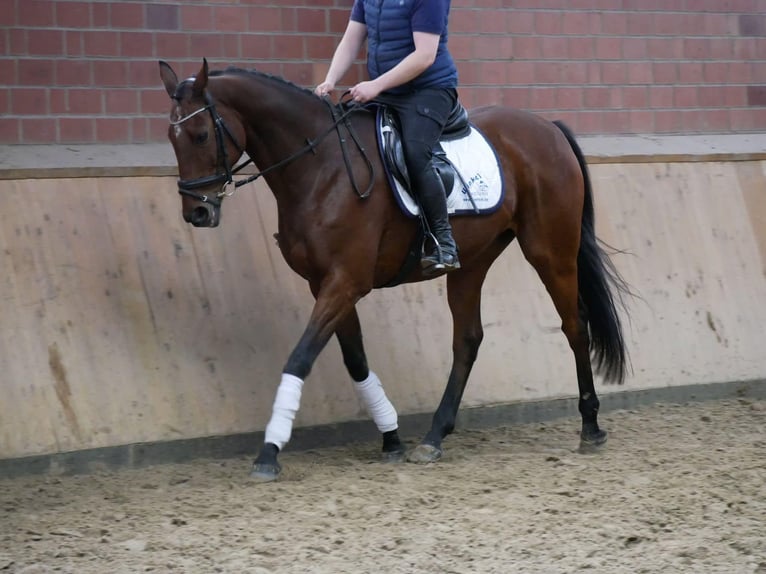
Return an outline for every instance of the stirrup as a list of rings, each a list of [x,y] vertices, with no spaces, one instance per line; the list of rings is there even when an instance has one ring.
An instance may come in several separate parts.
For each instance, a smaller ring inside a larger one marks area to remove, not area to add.
[[[461,268],[457,253],[445,253],[438,242],[435,242],[435,248],[433,252],[422,256],[421,261],[421,269],[424,275],[432,275],[442,271],[448,272]]]

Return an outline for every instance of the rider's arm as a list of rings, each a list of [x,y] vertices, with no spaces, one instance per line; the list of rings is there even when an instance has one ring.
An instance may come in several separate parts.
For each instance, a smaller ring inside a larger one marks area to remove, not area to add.
[[[415,50],[407,56],[394,67],[374,80],[381,92],[391,89],[406,83],[420,75],[435,61],[441,35],[424,32],[413,32]]]
[[[334,87],[342,78],[349,69],[359,52],[366,39],[367,29],[365,24],[352,20],[350,20],[342,38],[335,52],[324,83]]]

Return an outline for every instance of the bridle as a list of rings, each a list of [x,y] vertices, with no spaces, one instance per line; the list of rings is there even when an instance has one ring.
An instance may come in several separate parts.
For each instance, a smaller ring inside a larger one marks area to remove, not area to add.
[[[170,121],[170,126],[177,126],[205,111],[209,112],[214,127],[217,151],[217,166],[215,174],[192,179],[181,179],[177,181],[178,191],[181,195],[190,197],[203,203],[219,208],[224,197],[231,195],[233,191],[227,191],[227,186],[233,183],[233,176],[250,163],[252,163],[252,158],[233,168],[229,167],[228,156],[224,142],[224,134],[230,139],[240,154],[244,154],[244,149],[238,142],[222,118],[218,113],[210,95],[205,93],[205,106],[175,121]],[[218,184],[222,184],[221,190],[213,196],[196,192],[196,190]],[[239,186],[240,182],[235,182],[235,188]],[[223,164],[223,172],[218,170]]]
[[[307,139],[304,146],[288,157],[242,180],[234,181],[233,176],[254,161],[250,158],[234,167],[229,167],[228,156],[224,140],[224,135],[230,139],[241,156],[246,151],[236,139],[217,110],[210,94],[205,91],[205,106],[194,111],[178,119],[170,122],[170,126],[177,126],[198,115],[207,111],[213,121],[217,151],[217,166],[215,174],[192,179],[177,179],[178,193],[219,209],[224,198],[232,195],[237,188],[252,182],[271,171],[281,167],[310,152],[314,153],[318,144],[334,130],[338,131],[344,158],[348,169],[349,165],[345,147],[346,142],[340,133],[339,124],[343,122],[362,153],[370,171],[370,181],[366,190],[360,194],[350,168],[349,173],[354,188],[360,197],[367,198],[374,183],[374,168],[361,144],[347,121],[348,115],[363,108],[355,104],[349,106],[339,113],[337,107],[327,98],[323,99],[330,108],[334,122],[313,140]],[[195,190],[221,184],[221,190],[214,195],[202,194]],[[234,189],[226,190],[233,183]],[[223,164],[223,171],[219,169]]]

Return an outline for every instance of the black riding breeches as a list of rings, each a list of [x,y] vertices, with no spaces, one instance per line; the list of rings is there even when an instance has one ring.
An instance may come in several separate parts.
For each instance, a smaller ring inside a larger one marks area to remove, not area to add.
[[[439,177],[433,166],[433,149],[440,137],[447,120],[457,101],[457,91],[453,88],[428,88],[405,94],[385,94],[376,99],[395,111],[399,119],[403,150],[408,171],[415,193],[419,194],[433,190],[436,185],[443,190],[443,186]]]

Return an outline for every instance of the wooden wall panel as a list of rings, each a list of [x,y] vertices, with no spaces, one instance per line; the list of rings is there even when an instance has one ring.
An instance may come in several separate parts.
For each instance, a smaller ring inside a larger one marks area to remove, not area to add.
[[[307,287],[285,264],[272,236],[276,229],[274,197],[261,185],[242,189],[226,203],[220,229],[194,230],[182,222],[173,178],[147,177],[0,181],[0,379],[0,458],[139,442],[225,434],[264,428],[283,363],[302,331],[313,302]],[[591,166],[596,191],[598,232],[605,241],[628,252],[613,259],[642,299],[631,302],[632,317],[626,328],[634,369],[625,389],[766,378],[766,354],[762,350],[762,328],[766,321],[766,206],[766,161],[722,163],[608,164]],[[465,406],[574,395],[576,390],[573,361],[548,295],[514,244],[490,272],[483,297],[484,341],[463,402]],[[400,413],[431,412],[438,403],[450,365],[451,328],[442,279],[375,292],[358,305],[370,361]],[[341,361],[337,343],[332,339],[307,381],[297,426],[364,418]],[[622,389],[600,386],[601,393]]]

